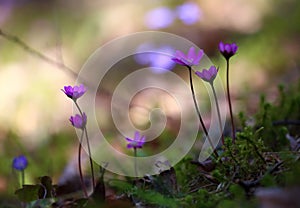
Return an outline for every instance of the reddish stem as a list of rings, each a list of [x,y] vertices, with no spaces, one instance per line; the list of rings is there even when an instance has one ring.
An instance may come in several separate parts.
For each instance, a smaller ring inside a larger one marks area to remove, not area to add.
[[[88,195],[86,187],[84,181],[82,172],[81,159],[81,152],[82,146],[81,144],[83,137],[84,132],[82,131],[81,139],[79,143],[78,154],[78,166],[80,178],[81,183],[84,194],[86,197],[87,199],[88,197]]]
[[[227,87],[227,96],[229,107],[231,121],[232,133],[233,139],[233,143],[235,143],[236,136],[235,131],[235,127],[233,117],[232,109],[231,98],[230,94],[229,81],[229,59],[226,59],[227,67],[226,81]]]
[[[217,97],[215,88],[212,82],[211,85],[211,86],[213,93],[215,101],[217,113],[219,125],[221,137],[222,144],[224,145],[225,142],[224,137],[222,126],[221,117],[219,105]]]
[[[216,157],[217,158],[219,157],[218,153],[217,153],[210,137],[203,121],[202,117],[200,113],[199,107],[198,107],[196,99],[193,85],[192,74],[192,68],[189,66],[187,66],[189,70],[190,87],[191,89],[193,99],[194,103],[197,113],[199,119],[204,132],[209,142]]]
[[[86,136],[87,143],[88,149],[89,160],[91,169],[92,178],[93,188],[93,192],[95,188],[95,178],[94,174],[93,161],[92,162],[90,147],[89,140],[87,132],[86,125],[82,131],[84,131]],[[75,100],[74,102],[75,104],[82,118],[83,118],[83,113],[78,104]],[[83,139],[81,139],[80,143],[82,144],[83,140],[82,142]]]

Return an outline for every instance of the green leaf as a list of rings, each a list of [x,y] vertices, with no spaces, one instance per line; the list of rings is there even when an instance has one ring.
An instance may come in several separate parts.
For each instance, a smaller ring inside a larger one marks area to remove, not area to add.
[[[30,202],[38,199],[38,194],[40,187],[40,185],[23,185],[23,188],[16,190],[15,194],[16,194],[20,201],[26,202]]]
[[[52,181],[51,177],[47,176],[43,176],[39,178],[42,185],[40,190],[39,191],[39,198],[49,198],[53,197],[52,194],[54,192],[53,188]]]
[[[33,201],[26,206],[26,208],[52,208],[52,204],[56,201],[52,198],[51,199],[49,198],[45,199],[41,199],[34,201]]]

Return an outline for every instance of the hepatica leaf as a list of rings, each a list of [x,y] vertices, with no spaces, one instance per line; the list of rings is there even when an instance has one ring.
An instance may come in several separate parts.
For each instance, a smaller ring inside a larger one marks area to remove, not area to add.
[[[53,197],[54,189],[53,184],[52,186],[52,181],[51,177],[47,176],[43,176],[39,178],[41,183],[40,189],[39,192],[39,196],[40,200],[42,198],[49,198]]]
[[[30,202],[38,199],[38,194],[40,187],[40,185],[23,185],[23,188],[17,190],[15,193],[19,199],[21,201],[26,202]]]

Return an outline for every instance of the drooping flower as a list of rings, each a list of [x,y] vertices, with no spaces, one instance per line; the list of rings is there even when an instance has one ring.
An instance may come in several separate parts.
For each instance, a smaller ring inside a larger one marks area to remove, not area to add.
[[[70,98],[75,101],[83,95],[86,91],[86,89],[84,85],[82,83],[81,85],[72,87],[73,86],[64,86],[64,89],[61,90]]]
[[[185,54],[181,51],[177,50],[175,53],[175,57],[171,59],[178,64],[185,66],[186,66],[190,67],[194,65],[198,65],[204,54],[203,50],[201,49],[200,49],[197,54],[195,47],[191,47],[188,52],[189,53]]]
[[[131,138],[126,138],[126,139],[129,143],[128,142],[127,147],[128,149],[133,148],[142,148],[143,144],[144,146],[145,140],[145,136],[139,135],[141,134],[137,131],[136,131],[133,139]]]
[[[12,164],[13,168],[17,170],[22,171],[28,166],[28,162],[26,157],[24,155],[20,155],[20,156],[14,158]]]
[[[221,42],[219,44],[219,50],[220,52],[225,58],[227,60],[237,52],[238,48],[238,46],[234,43],[230,43],[232,44],[228,43],[224,44],[225,43]]]
[[[85,113],[83,111],[83,115],[82,116],[78,114],[74,115],[76,116],[71,116],[69,120],[74,127],[79,129],[83,129],[85,126],[87,122],[87,117]]]
[[[195,72],[196,75],[205,81],[210,83],[212,84],[216,76],[217,76],[218,70],[215,66],[211,66],[208,70],[204,68],[202,72],[198,71]]]

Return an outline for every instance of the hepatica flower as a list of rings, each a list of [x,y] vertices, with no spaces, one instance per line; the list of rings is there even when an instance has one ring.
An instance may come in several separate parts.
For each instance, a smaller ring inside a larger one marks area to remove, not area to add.
[[[64,89],[61,90],[70,98],[75,101],[83,95],[86,91],[86,89],[84,85],[82,83],[81,85],[72,87],[73,86],[64,86]]]
[[[139,64],[144,65],[148,65],[150,66],[150,70],[155,73],[164,73],[174,68],[175,64],[170,58],[174,52],[174,50],[171,46],[167,45],[157,46],[151,43],[144,43],[140,45],[139,45],[136,50],[136,54],[134,56],[135,61]]]
[[[84,129],[85,126],[87,122],[87,117],[85,113],[83,112],[82,116],[78,114],[74,115],[76,116],[71,116],[69,120],[70,120],[71,124],[76,128],[80,129]]]
[[[148,28],[153,29],[162,29],[167,27],[171,25],[174,21],[175,16],[173,11],[167,7],[158,7],[148,12],[145,17],[145,23]]]
[[[198,65],[204,54],[203,50],[201,48],[197,53],[196,50],[194,47],[191,47],[188,52],[189,53],[185,54],[181,51],[177,50],[175,53],[175,57],[171,59],[178,64],[185,66],[190,67],[194,65]]]
[[[218,70],[215,66],[211,66],[208,70],[204,69],[202,72],[198,71],[195,72],[196,75],[205,81],[210,83],[211,84],[212,84],[216,76],[217,76]]]
[[[28,162],[26,157],[24,155],[20,155],[20,156],[14,158],[12,164],[13,168],[19,171],[23,171],[28,166]]]
[[[139,135],[141,134],[137,131],[136,130],[134,137],[135,138],[126,138],[126,139],[129,143],[128,142],[127,147],[128,149],[132,148],[136,149],[137,148],[142,148],[145,142],[145,136]]]
[[[238,48],[238,46],[234,43],[228,44],[230,43],[225,43],[225,44],[222,42],[220,42],[219,45],[219,50],[220,52],[225,58],[227,60],[237,52]]]
[[[205,81],[210,83],[213,93],[215,101],[218,118],[220,130],[220,134],[222,138],[222,144],[224,144],[223,128],[222,127],[221,116],[218,101],[215,89],[213,85],[213,82],[217,75],[218,71],[218,70],[215,66],[211,66],[208,70],[204,68],[202,72],[198,71],[195,72],[196,75]]]
[[[196,4],[192,2],[188,2],[181,5],[176,8],[176,12],[178,17],[184,24],[189,25],[195,24],[199,20],[201,16],[201,12],[199,6]]]
[[[237,51],[238,50],[238,46],[234,43],[228,44],[230,43],[223,44],[225,43],[221,42],[219,44],[219,50],[221,54],[225,57],[227,64],[226,77],[227,95],[228,103],[229,107],[231,122],[233,139],[233,143],[235,143],[235,137],[236,139],[235,132],[235,125],[234,125],[232,109],[230,92],[229,81],[229,61],[230,57],[234,55]]]

